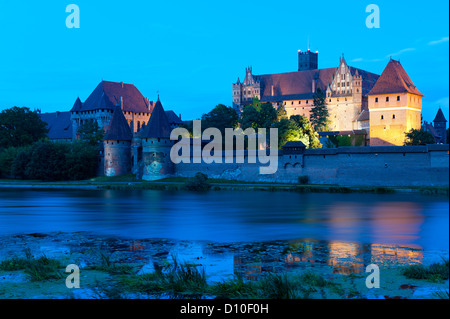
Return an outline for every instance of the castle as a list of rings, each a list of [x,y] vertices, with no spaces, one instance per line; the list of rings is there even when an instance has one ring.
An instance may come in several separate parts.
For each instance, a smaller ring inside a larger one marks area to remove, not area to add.
[[[390,59],[381,75],[362,70],[348,65],[344,57],[340,57],[338,67],[318,69],[318,52],[313,52],[309,50],[305,52],[298,51],[298,71],[274,74],[254,75],[251,67],[246,68],[243,83],[238,77],[237,82],[232,84],[232,95],[233,105],[237,112],[241,112],[244,106],[252,103],[252,99],[256,97],[262,102],[270,102],[276,109],[283,104],[288,116],[299,115],[309,117],[313,104],[313,96],[318,88],[325,92],[330,124],[328,130],[348,134],[365,134],[367,141],[366,145],[376,146],[403,145],[405,133],[413,128],[420,129],[421,125],[422,94],[414,84],[398,60]]]
[[[192,177],[196,172],[204,172],[210,177],[247,181],[296,182],[299,175],[307,175],[312,183],[317,184],[418,186],[423,185],[448,185],[448,145],[435,145],[403,147],[404,133],[412,128],[420,128],[421,122],[420,118],[423,96],[414,85],[399,61],[391,59],[380,76],[366,71],[348,66],[344,58],[340,59],[339,68],[318,69],[318,53],[299,52],[298,72],[253,76],[251,67],[247,68],[245,81],[233,84],[233,105],[238,113],[254,96],[277,107],[283,104],[289,116],[296,114],[308,116],[313,104],[313,94],[317,88],[323,89],[326,95],[331,118],[331,126],[335,133],[364,131],[370,139],[370,147],[343,147],[336,149],[306,149],[302,142],[289,142],[277,153],[277,173],[266,175],[259,174],[259,165],[252,163],[229,162],[209,164],[191,152],[191,162],[174,164],[169,157],[174,141],[170,139],[172,129],[182,124],[181,118],[172,111],[165,111],[159,97],[155,103],[144,97],[134,85],[121,82],[102,81],[83,103],[78,97],[69,112],[44,113],[40,116],[48,124],[50,140],[76,140],[78,127],[89,121],[96,121],[105,132],[99,159],[99,175],[116,176],[131,173],[144,180],[155,180],[172,176]],[[437,142],[446,143],[446,120],[440,108],[432,126],[428,129],[433,131]],[[249,156],[244,150],[244,158]]]

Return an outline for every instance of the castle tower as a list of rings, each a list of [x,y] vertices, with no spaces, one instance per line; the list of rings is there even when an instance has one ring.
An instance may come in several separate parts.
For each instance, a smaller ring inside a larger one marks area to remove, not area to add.
[[[404,144],[405,137],[405,133],[413,129],[421,129],[421,124],[422,94],[413,83],[399,61],[391,59],[373,87],[368,94],[369,101],[368,102],[370,122],[370,146],[386,146],[395,145],[400,146]]]
[[[354,103],[362,104],[362,76],[360,75],[358,70],[357,69],[352,79],[352,86],[351,90],[352,94],[352,99]]]
[[[106,176],[117,176],[127,174],[131,172],[131,145],[132,135],[131,130],[124,116],[120,106],[116,106],[104,138],[104,171]]]
[[[71,112],[72,130],[72,138],[74,141],[77,137],[77,133],[78,129],[80,126],[80,117],[79,112],[80,112],[82,108],[82,103],[78,96],[77,98],[70,112]]]
[[[446,139],[447,131],[446,133],[447,127],[447,121],[440,107],[439,108],[439,109],[434,120],[433,121],[433,127],[440,137],[439,140],[436,140],[436,144],[437,143],[447,144],[448,142]]]
[[[311,70],[319,69],[318,68],[318,51],[314,52],[316,53],[311,52],[309,49],[305,52],[300,51],[302,50],[298,50],[298,71]]]
[[[158,97],[158,99],[153,110],[149,121],[142,133],[142,155],[143,165],[142,180],[156,180],[172,176],[174,172],[174,165],[170,158],[170,151],[173,143],[170,139],[171,128],[166,114]]]

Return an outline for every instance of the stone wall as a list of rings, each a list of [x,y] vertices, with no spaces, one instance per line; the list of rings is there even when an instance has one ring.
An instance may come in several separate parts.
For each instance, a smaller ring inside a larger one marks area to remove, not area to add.
[[[281,150],[278,159],[278,169],[275,174],[265,175],[260,174],[259,167],[265,165],[258,163],[249,163],[246,157],[244,163],[217,163],[207,164],[203,162],[199,163],[180,163],[175,165],[175,176],[191,177],[197,172],[203,172],[211,178],[221,178],[245,181],[262,182],[266,181],[275,182],[297,183],[299,175],[308,175],[311,184],[329,184],[363,186],[449,186],[449,145],[429,145],[425,146],[372,147],[345,147],[334,149],[306,149],[303,153],[283,155]]]

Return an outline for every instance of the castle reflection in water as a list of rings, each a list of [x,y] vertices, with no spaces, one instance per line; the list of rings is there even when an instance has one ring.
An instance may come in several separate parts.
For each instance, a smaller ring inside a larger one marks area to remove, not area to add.
[[[282,241],[266,243],[250,243],[228,249],[222,249],[228,245],[211,247],[208,243],[200,242],[180,242],[175,244],[164,254],[147,258],[149,256],[136,258],[140,260],[147,259],[152,269],[156,269],[163,259],[167,261],[176,256],[177,262],[185,262],[198,266],[203,266],[208,279],[214,281],[219,281],[239,276],[247,280],[256,280],[260,275],[271,272],[277,273],[298,270],[307,267],[318,268],[330,268],[333,273],[346,275],[357,273],[364,273],[367,265],[375,264],[381,267],[415,264],[423,262],[423,249],[417,247],[377,244],[364,244],[360,243],[316,240],[302,240],[300,241]],[[128,252],[135,253],[146,251],[147,242],[135,241],[130,246]]]

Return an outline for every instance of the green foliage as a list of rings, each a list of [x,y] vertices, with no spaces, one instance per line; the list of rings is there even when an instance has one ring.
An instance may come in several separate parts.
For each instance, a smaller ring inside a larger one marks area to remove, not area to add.
[[[257,128],[261,127],[259,121],[259,113],[257,109],[252,105],[246,105],[248,106],[244,106],[240,120],[241,128],[244,130],[248,128],[259,129]]]
[[[16,178],[29,179],[37,179],[46,181],[67,180],[76,180],[87,179],[95,176],[98,165],[98,152],[97,147],[87,142],[76,141],[71,143],[55,143],[47,141],[39,141],[30,146],[21,148],[15,148],[16,155],[12,162],[10,170],[12,176]]]
[[[0,176],[3,176],[8,177],[12,175],[12,167],[14,160],[19,152],[24,148],[18,147],[9,147],[0,152]]]
[[[197,172],[193,178],[190,178],[186,181],[184,186],[186,190],[195,191],[205,191],[209,190],[211,186],[208,180],[208,176],[207,175],[200,172]]]
[[[213,127],[219,129],[223,136],[225,133],[225,128],[236,128],[238,124],[238,116],[236,112],[232,107],[228,107],[222,104],[218,104],[215,108],[208,113],[207,114],[203,114],[201,119],[203,128]]]
[[[277,121],[281,121],[283,119],[287,119],[288,117],[287,118],[287,113],[285,109],[284,104],[281,104],[277,109],[276,113],[277,117]]]
[[[29,162],[30,162],[32,157],[31,146],[27,148],[20,150],[15,157],[11,166],[11,173],[14,178],[28,179],[27,172],[27,167]]]
[[[318,135],[314,130],[311,125],[307,118],[302,116],[297,115],[292,117],[289,119],[283,119],[277,122],[272,125],[273,128],[278,128],[278,139],[279,137],[278,146],[281,148],[286,142],[291,141],[300,141],[304,143],[307,148],[321,148],[322,146],[319,140]]]
[[[405,133],[405,140],[404,145],[408,146],[415,145],[421,145],[434,144],[436,143],[434,138],[432,134],[422,129],[419,130],[415,129],[411,129],[409,132]]]
[[[328,121],[329,114],[327,106],[325,93],[319,87],[314,94],[313,99],[314,97],[313,107],[311,110],[310,121],[316,131],[326,131],[327,127],[329,120]]]
[[[273,128],[277,128],[278,130],[278,144],[279,148],[280,148],[289,141],[296,141],[300,140],[301,136],[300,128],[298,126],[296,122],[286,119],[281,119],[281,120],[275,123],[274,122]]]
[[[413,279],[423,279],[428,280],[434,282],[439,282],[449,279],[449,259],[443,259],[443,262],[433,263],[427,266],[420,264],[410,265],[403,268],[402,273],[405,277]]]
[[[95,176],[97,172],[98,164],[99,157],[97,147],[90,143],[80,142],[74,142],[70,144],[70,151],[66,155],[65,168],[66,166],[66,179],[76,180],[80,180],[89,178]]]
[[[6,148],[11,147],[16,147],[29,145],[47,137],[48,130],[46,123],[42,121],[38,113],[32,111],[26,107],[18,107],[16,106],[9,109],[6,109],[0,112],[0,147]]]
[[[63,277],[59,269],[63,267],[60,262],[54,259],[50,259],[44,254],[37,258],[33,257],[29,249],[25,251],[25,258],[15,256],[9,259],[2,260],[0,263],[0,270],[7,271],[11,271],[24,270],[25,273],[29,275],[32,281],[41,281],[51,279],[59,279]]]
[[[50,142],[38,142],[32,146],[30,162],[26,165],[25,175],[34,179],[55,181],[56,180],[62,180],[66,179],[65,173],[68,168],[65,159],[65,155],[69,152],[69,148],[67,144],[63,144]]]
[[[320,142],[318,133],[316,132],[315,131],[311,124],[311,123],[307,117],[299,115],[294,115],[289,118],[293,121],[296,122],[298,126],[301,130],[302,131],[301,135],[302,135],[301,141],[305,144],[307,148],[322,148],[322,144]]]
[[[88,143],[91,145],[96,146],[100,144],[103,140],[103,138],[105,134],[104,130],[98,125],[97,121],[87,121],[81,125],[78,129],[77,131],[77,135],[80,141],[83,141]]]

